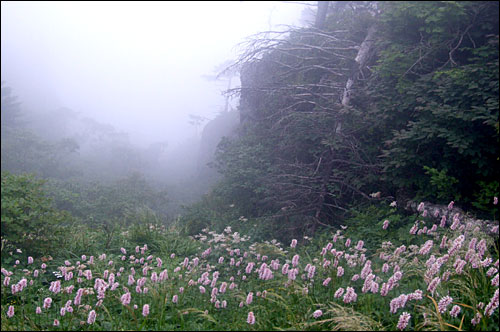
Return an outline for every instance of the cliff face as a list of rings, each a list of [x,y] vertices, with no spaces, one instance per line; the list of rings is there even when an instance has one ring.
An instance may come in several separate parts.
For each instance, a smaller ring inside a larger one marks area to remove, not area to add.
[[[214,156],[217,146],[223,136],[231,136],[234,134],[235,130],[239,124],[239,112],[233,109],[232,111],[220,113],[216,118],[208,122],[203,129],[198,156],[198,173],[200,178],[204,179],[208,179],[211,183],[215,182],[218,177],[218,172],[214,169],[209,167],[208,163],[214,161]]]
[[[266,72],[262,66],[257,63],[249,63],[242,67],[240,75],[241,85],[240,108],[239,106],[240,114],[240,122],[242,125],[255,118],[255,110],[263,101],[261,97],[262,93],[259,93],[259,87],[263,87],[263,76]]]

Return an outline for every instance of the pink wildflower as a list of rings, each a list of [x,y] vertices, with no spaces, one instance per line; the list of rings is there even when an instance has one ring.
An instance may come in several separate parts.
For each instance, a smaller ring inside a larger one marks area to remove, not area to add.
[[[294,255],[292,259],[292,266],[295,267],[298,265],[299,259],[299,255]]]
[[[220,284],[219,292],[221,293],[225,293],[226,291],[227,286],[227,282],[222,282],[221,286]]]
[[[133,279],[133,275],[129,275],[128,278],[128,284],[129,286],[134,284],[135,282],[134,277]]]
[[[459,250],[464,242],[465,236],[462,234],[454,240],[452,245],[450,249],[448,250],[448,254],[451,256]]]
[[[357,299],[357,295],[352,287],[347,287],[346,292],[343,298],[344,303],[346,303],[355,302]]]
[[[399,320],[397,326],[398,329],[401,330],[405,329],[406,328],[411,317],[410,313],[404,312],[400,315]]]
[[[313,265],[312,264],[308,271],[308,278],[311,279],[313,278],[315,273],[316,267]]]
[[[477,243],[476,249],[478,252],[479,256],[483,256],[487,248],[485,239],[481,239],[478,244]]]
[[[371,265],[371,260],[367,260],[361,272],[360,276],[363,280],[364,279],[372,272]]]
[[[50,308],[52,301],[53,300],[49,297],[44,299],[44,303],[43,308],[46,309]]]
[[[130,304],[131,300],[131,293],[129,292],[126,293],[121,296],[121,301],[122,305],[126,306],[126,305]]]
[[[498,287],[499,285],[499,276],[498,272],[492,280],[491,279],[491,284],[494,286]]]
[[[246,304],[249,305],[252,303],[253,299],[253,292],[249,292],[246,299]]]
[[[59,320],[58,319],[54,319],[53,324],[53,326],[59,326],[60,324]]]
[[[453,222],[451,226],[450,227],[451,230],[455,230],[456,229],[460,226],[460,220],[458,214],[459,213],[456,213],[453,218]]]
[[[444,214],[441,218],[440,225],[441,228],[444,228],[446,224],[446,217]]]
[[[409,233],[413,235],[417,233],[418,227],[418,225],[416,224],[411,228]]]
[[[408,300],[421,300],[423,298],[423,294],[422,290],[417,289],[412,293],[408,294]]]
[[[389,224],[389,220],[385,220],[383,223],[383,228],[384,230],[388,228]]]
[[[486,273],[488,277],[492,277],[494,275],[498,272],[498,269],[494,267],[490,267],[487,272],[488,273]]]
[[[288,273],[289,265],[290,264],[284,264],[282,267],[282,274],[284,275]]]
[[[33,257],[29,256],[28,259],[28,264],[33,264],[33,261],[34,263]]]
[[[172,299],[173,304],[174,303],[177,303],[178,301],[178,295],[174,295]]]
[[[336,234],[335,234],[332,240],[335,244],[338,239],[338,236],[340,235]]]
[[[290,245],[291,248],[295,248],[297,244],[297,240],[296,239],[292,239],[292,241]]]
[[[499,307],[499,288],[497,288],[493,296],[488,304],[485,309],[484,314],[487,316],[491,316],[495,310]]]
[[[315,318],[320,318],[318,317],[322,316],[323,312],[322,311],[318,309],[319,310],[314,311],[313,316]]]
[[[335,292],[334,296],[335,298],[339,298],[343,295],[344,291],[344,288],[340,287],[342,288],[340,288]]]
[[[438,306],[439,311],[442,315],[445,311],[446,312],[448,305],[452,303],[453,299],[449,296],[445,296],[439,301]]]
[[[149,315],[150,309],[149,304],[144,304],[142,312],[142,315],[145,317]]]
[[[475,325],[474,326],[478,324],[480,322],[481,318],[481,314],[478,312],[477,312],[474,318],[471,320],[471,324]]]
[[[10,318],[14,316],[15,312],[14,306],[10,305],[8,309],[7,314],[8,318]]]
[[[439,284],[441,280],[439,276],[437,277],[436,277],[430,282],[428,286],[427,291],[431,292],[432,295]]]
[[[440,246],[441,249],[444,249],[447,245],[447,236],[445,235],[443,235]]]
[[[460,306],[456,305],[454,305],[450,311],[451,312],[449,312],[452,317],[457,317],[461,310]]]
[[[419,249],[419,254],[421,255],[425,255],[429,253],[429,252],[432,248],[433,244],[433,241],[431,240],[427,240],[424,245],[423,244],[420,250]]]
[[[390,305],[390,312],[392,313],[396,313],[396,311],[400,308],[404,308],[408,299],[408,296],[404,294],[401,294],[401,295],[391,300]]]
[[[91,312],[90,310],[88,317],[87,322],[89,325],[94,323],[96,319],[96,312],[97,311],[93,310]]]
[[[255,264],[256,263],[250,262],[247,265],[247,266],[245,270],[246,273],[249,274],[251,273]]]
[[[248,313],[247,322],[247,323],[251,325],[255,324],[255,317],[253,312],[252,311]]]

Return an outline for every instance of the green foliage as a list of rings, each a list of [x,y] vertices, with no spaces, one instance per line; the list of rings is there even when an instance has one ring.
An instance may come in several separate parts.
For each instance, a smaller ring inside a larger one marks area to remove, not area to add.
[[[51,200],[47,197],[42,189],[43,181],[37,180],[31,175],[14,175],[8,172],[2,172],[1,179],[1,202],[2,206],[1,213],[2,247],[6,245],[12,250],[17,248],[21,249],[28,255],[37,256],[45,254],[59,247],[63,247],[59,241],[62,229],[60,224],[69,224],[71,221],[71,216],[67,213],[58,210],[53,207]],[[2,256],[7,251],[2,251]]]
[[[271,163],[269,159],[269,150],[257,137],[251,135],[238,139],[231,139],[224,137],[218,145],[216,156],[216,165],[218,169],[224,176],[221,184],[215,188],[216,195],[224,198],[228,204],[237,204],[242,213],[247,216],[257,214],[258,202],[266,196],[264,194],[266,189],[263,181],[267,174],[271,173]]]
[[[118,221],[128,224],[132,223],[137,219],[144,219],[143,212],[148,211],[155,214],[164,222],[166,213],[167,195],[166,191],[156,190],[149,185],[142,175],[138,173],[134,173],[127,177],[115,181],[111,183],[88,182],[76,182],[51,180],[45,185],[45,189],[54,200],[57,207],[68,211],[85,222],[94,225],[103,225],[107,223],[114,223]]]
[[[386,178],[398,188],[404,188],[423,197],[443,199],[447,197],[461,197],[464,203],[473,201],[473,193],[478,191],[479,181],[490,182],[499,177],[497,161],[498,151],[498,3],[484,2],[394,2],[382,4],[381,30],[383,34],[378,42],[379,54],[375,71],[367,86],[366,95],[372,103],[368,105],[370,118],[381,134],[380,138],[384,142],[382,154]],[[444,187],[445,175],[456,187]],[[432,173],[423,166],[438,170],[442,174]]]
[[[363,240],[367,249],[367,255],[375,255],[373,248],[380,248],[383,242],[388,241],[395,243],[401,242],[411,244],[420,244],[421,240],[417,239],[409,234],[409,230],[415,224],[416,216],[408,215],[403,214],[394,207],[390,207],[386,202],[376,204],[371,204],[367,206],[361,206],[351,209],[350,213],[350,217],[345,220],[345,224],[347,228],[345,232],[345,238],[351,238],[353,244],[360,240]],[[389,220],[389,225],[387,229],[383,229],[383,224],[385,220]]]
[[[494,181],[487,183],[483,181],[479,181],[478,186],[479,190],[474,195],[475,199],[472,204],[475,207],[482,211],[490,211],[493,203],[492,197],[497,197],[500,190],[499,181]]]
[[[460,195],[456,191],[456,185],[459,181],[455,178],[447,175],[447,170],[443,169],[444,170],[438,171],[437,169],[424,166],[425,174],[429,175],[430,178],[429,181],[431,188],[425,191],[426,194],[433,193],[439,202],[443,203],[451,197],[456,201],[460,200]]]
[[[500,176],[498,162],[499,129],[498,124],[498,4],[490,2],[391,2],[379,3],[376,9],[371,2],[354,3],[334,3],[327,21],[325,33],[318,34],[306,28],[293,30],[283,39],[264,38],[253,41],[248,50],[242,57],[240,110],[242,122],[239,137],[223,140],[217,150],[217,165],[224,178],[213,194],[227,205],[234,203],[243,216],[261,221],[270,231],[286,229],[290,236],[296,229],[297,219],[313,231],[318,224],[339,225],[348,209],[366,201],[368,193],[381,191],[383,196],[404,200],[416,197],[440,202],[452,198],[467,206],[479,207],[477,199],[483,183],[491,183]],[[375,46],[364,68],[358,68],[354,60],[370,26],[376,28]],[[349,107],[340,105],[347,79],[357,72],[355,86]],[[210,224],[211,208],[205,204],[204,217],[197,229]]]
[[[68,157],[78,150],[78,145],[73,139],[67,139],[52,143],[45,140],[31,131],[24,128],[17,128],[10,130],[6,130],[8,134],[2,135],[1,146],[1,163],[2,169],[18,174],[25,173],[34,173],[38,176],[43,177],[50,177],[60,179],[66,179],[81,173],[78,167],[74,167],[68,163]]]
[[[1,128],[2,140],[3,140],[5,133],[18,127],[22,124],[22,116],[21,112],[20,103],[17,99],[17,97],[12,95],[12,89],[6,85],[5,81],[1,81]]]

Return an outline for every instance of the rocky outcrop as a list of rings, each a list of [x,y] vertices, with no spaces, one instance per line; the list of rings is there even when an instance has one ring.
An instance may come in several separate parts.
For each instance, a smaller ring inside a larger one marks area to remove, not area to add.
[[[203,130],[198,155],[198,173],[201,178],[216,178],[218,174],[213,168],[209,167],[209,163],[213,162],[216,149],[222,137],[233,135],[235,130],[239,124],[239,113],[235,110],[220,113],[216,118],[208,122]]]

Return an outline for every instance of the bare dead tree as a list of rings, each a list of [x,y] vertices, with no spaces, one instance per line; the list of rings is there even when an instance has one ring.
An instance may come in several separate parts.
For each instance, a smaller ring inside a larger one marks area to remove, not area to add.
[[[360,177],[368,176],[381,170],[376,160],[372,160],[362,151],[356,137],[356,128],[344,125],[350,121],[346,110],[352,90],[360,74],[370,61],[376,34],[375,26],[369,27],[362,42],[351,40],[348,30],[328,31],[317,25],[312,28],[290,28],[285,31],[267,31],[257,35],[246,42],[244,52],[237,63],[240,69],[242,87],[229,92],[240,95],[240,110],[242,124],[264,128],[268,134],[267,139],[274,142],[274,168],[260,181],[266,189],[264,197],[259,203],[275,211],[275,218],[286,218],[298,215],[308,216],[313,229],[334,211],[346,211],[345,203],[348,196],[357,195],[371,199],[359,186],[357,180],[347,177],[354,172]],[[310,141],[297,142],[295,138],[300,137],[306,131]],[[318,2],[327,10],[328,2]]]

